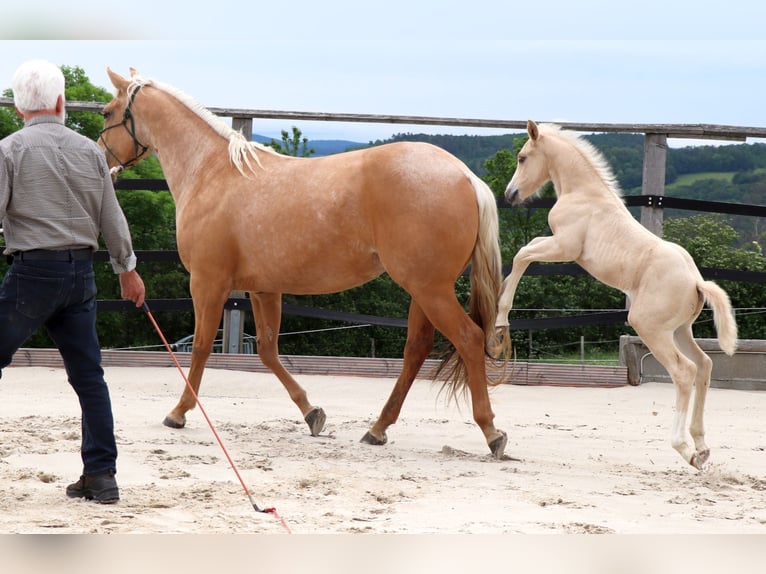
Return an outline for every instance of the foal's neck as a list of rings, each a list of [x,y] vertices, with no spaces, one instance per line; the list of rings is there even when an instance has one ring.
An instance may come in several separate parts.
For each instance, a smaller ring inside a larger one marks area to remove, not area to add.
[[[600,170],[585,153],[570,142],[565,141],[557,142],[557,149],[555,149],[555,161],[551,162],[550,178],[556,191],[558,197],[574,193],[592,198],[596,197],[619,198],[609,182],[604,179]]]

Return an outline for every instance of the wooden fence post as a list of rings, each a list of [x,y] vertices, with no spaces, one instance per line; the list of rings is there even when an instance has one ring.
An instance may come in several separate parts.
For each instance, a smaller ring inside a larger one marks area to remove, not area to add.
[[[223,352],[238,354],[243,352],[243,342],[245,315],[245,309],[224,309],[223,318]],[[232,128],[243,133],[248,140],[252,140],[252,118],[248,118],[232,117]],[[245,298],[245,291],[232,291],[230,296],[237,298]]]
[[[666,170],[667,134],[648,133],[645,134],[642,188],[642,195],[648,195],[656,197],[664,196]],[[663,210],[661,204],[655,201],[649,206],[642,206],[640,213],[640,223],[657,236],[662,237],[663,219]],[[630,309],[630,300],[626,295],[625,302],[626,311]]]
[[[664,195],[666,170],[667,138],[666,134],[645,133],[644,152],[642,194],[660,197]],[[642,206],[640,221],[642,225],[658,236],[662,238],[663,216],[662,205],[654,203],[650,206]]]

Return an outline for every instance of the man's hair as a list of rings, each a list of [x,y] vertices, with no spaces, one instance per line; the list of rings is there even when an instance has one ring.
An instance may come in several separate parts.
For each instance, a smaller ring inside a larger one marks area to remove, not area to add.
[[[13,76],[12,85],[14,104],[21,112],[31,112],[43,110],[54,109],[59,95],[64,99],[65,87],[65,80],[62,72],[58,66],[43,60],[33,60],[20,65]]]

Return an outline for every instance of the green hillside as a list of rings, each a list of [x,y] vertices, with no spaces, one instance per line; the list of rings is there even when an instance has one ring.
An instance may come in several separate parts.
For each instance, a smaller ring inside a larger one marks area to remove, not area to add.
[[[677,177],[673,183],[666,185],[666,190],[668,190],[683,186],[693,185],[700,180],[710,179],[728,183],[730,183],[735,174],[734,172],[702,172],[698,173],[683,174]]]
[[[666,187],[668,193],[709,201],[733,201],[766,205],[766,144],[761,143],[745,144],[669,148],[667,156]],[[514,141],[526,135],[520,133],[497,136],[437,135],[407,133],[394,135],[391,139],[375,141],[372,146],[395,141],[426,141],[443,148],[457,156],[481,177],[485,174],[484,163],[501,150],[512,150]],[[613,134],[609,133],[584,136],[603,153],[611,166],[625,194],[640,194],[643,174],[643,136],[639,134]]]

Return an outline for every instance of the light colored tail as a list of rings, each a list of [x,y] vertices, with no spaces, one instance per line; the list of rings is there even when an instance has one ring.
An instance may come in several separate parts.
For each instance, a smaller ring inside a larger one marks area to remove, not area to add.
[[[704,296],[705,300],[712,309],[714,315],[714,319],[719,345],[724,352],[728,355],[733,355],[737,347],[737,324],[728,294],[722,288],[712,281],[701,281],[697,286],[699,292]]]
[[[485,350],[489,355],[498,359],[507,358],[511,352],[511,341],[508,329],[496,329],[495,324],[503,279],[502,263],[499,239],[499,220],[496,199],[488,185],[471,172],[471,180],[477,195],[479,211],[479,226],[477,243],[473,253],[471,269],[471,294],[470,313],[475,322],[482,327],[485,335]]]
[[[507,361],[512,351],[512,343],[507,325],[504,329],[495,329],[498,300],[503,279],[499,237],[499,224],[496,199],[487,185],[470,170],[466,170],[476,193],[479,212],[478,238],[471,258],[469,315],[484,332],[485,346],[485,353],[502,364],[493,366],[500,372],[504,372],[503,366]],[[450,395],[454,397],[466,389],[467,373],[462,359],[454,348],[443,361],[437,371],[436,377],[444,380],[444,387],[451,387]],[[488,384],[494,385],[502,382],[502,374],[489,377]]]

